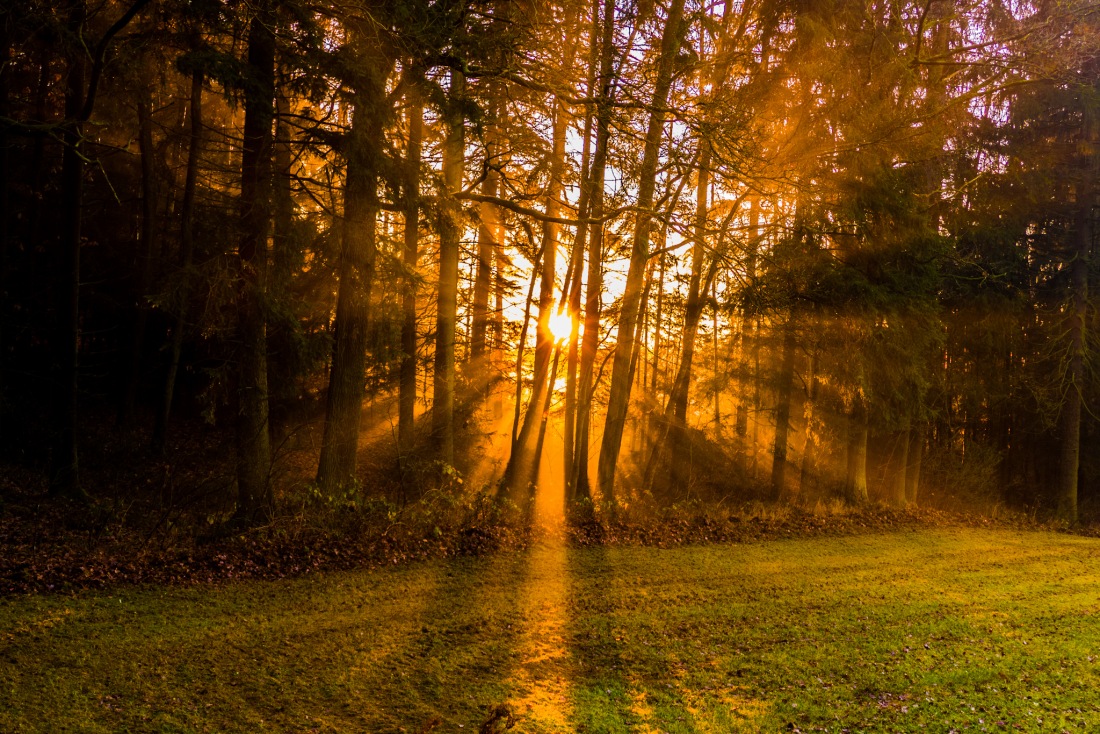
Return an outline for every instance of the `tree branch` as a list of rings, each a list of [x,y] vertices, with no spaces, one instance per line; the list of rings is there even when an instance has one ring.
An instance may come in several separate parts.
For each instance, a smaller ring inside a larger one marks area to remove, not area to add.
[[[76,121],[80,123],[86,122],[91,116],[95,102],[99,83],[105,62],[106,52],[110,42],[117,33],[127,26],[146,5],[150,4],[151,0],[136,0],[133,4],[105,33],[96,46],[93,57],[93,67],[84,105]]]

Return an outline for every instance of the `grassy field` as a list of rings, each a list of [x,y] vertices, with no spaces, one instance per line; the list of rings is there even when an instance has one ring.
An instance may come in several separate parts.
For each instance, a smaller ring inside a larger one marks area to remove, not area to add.
[[[489,707],[506,702],[519,715],[515,731],[656,732],[731,731],[1100,731],[1100,541],[1056,534],[994,530],[942,529],[856,537],[678,548],[568,548],[550,544],[522,553],[215,588],[159,588],[0,600],[0,732],[477,731]]]

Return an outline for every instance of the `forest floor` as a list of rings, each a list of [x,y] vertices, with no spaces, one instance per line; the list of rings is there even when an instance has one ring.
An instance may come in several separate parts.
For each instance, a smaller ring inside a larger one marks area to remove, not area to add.
[[[372,570],[320,573],[292,579],[194,587],[152,585],[0,599],[0,731],[151,731],[472,732],[496,711],[498,732],[509,717],[521,732],[886,731],[1100,731],[1100,540],[1052,532],[955,527],[733,544],[690,545],[667,549],[635,546],[578,547],[549,538],[523,551],[434,560]]]

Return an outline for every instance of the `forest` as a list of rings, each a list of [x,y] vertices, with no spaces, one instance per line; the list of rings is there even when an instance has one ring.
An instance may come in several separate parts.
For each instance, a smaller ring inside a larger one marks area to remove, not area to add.
[[[318,502],[410,504],[433,490],[480,491],[522,509],[546,485],[542,513],[614,518],[621,511],[723,501],[1006,507],[1074,524],[1096,518],[1100,478],[1091,251],[1096,240],[1100,27],[1096,4],[1085,2],[811,2],[782,0],[633,2],[219,0],[33,1],[5,9],[0,48],[0,427],[12,486],[85,501],[135,492],[101,466],[143,461],[187,499],[141,496],[141,503],[177,502],[243,526],[266,522],[310,495]]]
[[[1100,513],[1100,322],[1096,294],[1100,175],[1100,4],[1092,0],[6,0],[0,3],[0,730],[19,731],[465,731],[889,731],[1100,726],[1100,620],[1095,604]]]

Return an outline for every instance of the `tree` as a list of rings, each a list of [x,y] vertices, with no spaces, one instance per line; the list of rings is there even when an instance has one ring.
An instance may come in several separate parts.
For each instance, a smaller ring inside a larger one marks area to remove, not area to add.
[[[404,207],[403,264],[405,271],[401,341],[403,353],[400,370],[399,401],[399,443],[403,453],[407,453],[412,446],[415,416],[417,370],[417,277],[420,206],[420,183],[421,151],[423,132],[423,108],[418,87],[419,79],[415,77],[408,94],[408,137],[406,153],[406,179],[404,189]]]
[[[434,388],[432,408],[432,427],[440,459],[447,465],[454,465],[456,367],[455,344],[457,324],[457,308],[462,207],[456,197],[462,187],[465,143],[464,124],[465,78],[461,70],[451,70],[448,94],[443,113],[446,129],[443,151],[443,175],[439,217],[439,276],[434,371]]]
[[[275,44],[273,7],[269,1],[258,5],[248,27],[247,58],[248,87],[245,96],[244,139],[241,162],[240,229],[235,267],[237,308],[237,419],[236,423],[238,496],[236,516],[241,522],[252,522],[270,515],[273,510],[273,499],[268,479],[271,463],[268,398],[266,321],[264,312],[267,243],[271,219],[272,156],[275,91]]]
[[[195,247],[194,228],[196,187],[201,153],[203,123],[202,102],[204,75],[201,69],[195,68],[191,73],[189,108],[189,138],[184,187],[179,216],[180,240],[180,269],[183,277],[177,302],[169,349],[169,363],[166,373],[162,400],[157,413],[152,438],[152,448],[156,454],[164,454],[169,420],[172,409],[186,328],[188,321]]]
[[[381,164],[380,155],[384,145],[384,127],[390,111],[384,105],[387,80],[395,61],[388,55],[376,19],[368,16],[353,28],[354,89],[352,126],[346,138],[343,237],[339,278],[339,291],[334,329],[334,347],[327,399],[326,419],[317,480],[322,491],[329,493],[354,483],[361,409],[364,396],[364,382],[371,289],[375,266],[378,174]]]
[[[85,494],[80,482],[77,440],[78,408],[78,372],[80,329],[80,261],[82,202],[84,181],[83,126],[91,117],[95,107],[108,49],[115,36],[125,28],[150,1],[135,0],[103,34],[95,45],[89,70],[85,47],[71,49],[65,84],[65,106],[61,137],[64,146],[60,179],[62,218],[58,293],[64,293],[63,305],[59,309],[55,365],[56,435],[49,486],[54,493],[80,497]],[[76,0],[67,9],[67,29],[73,38],[83,38],[88,18],[85,0]]]
[[[646,262],[649,256],[649,234],[658,162],[665,121],[665,108],[672,83],[673,69],[683,37],[682,17],[684,0],[672,0],[664,26],[657,66],[657,72],[638,183],[639,189],[632,249],[624,292],[610,386],[610,393],[601,446],[599,469],[599,485],[604,505],[614,508],[614,479],[625,423],[631,383],[630,372],[638,310]]]

